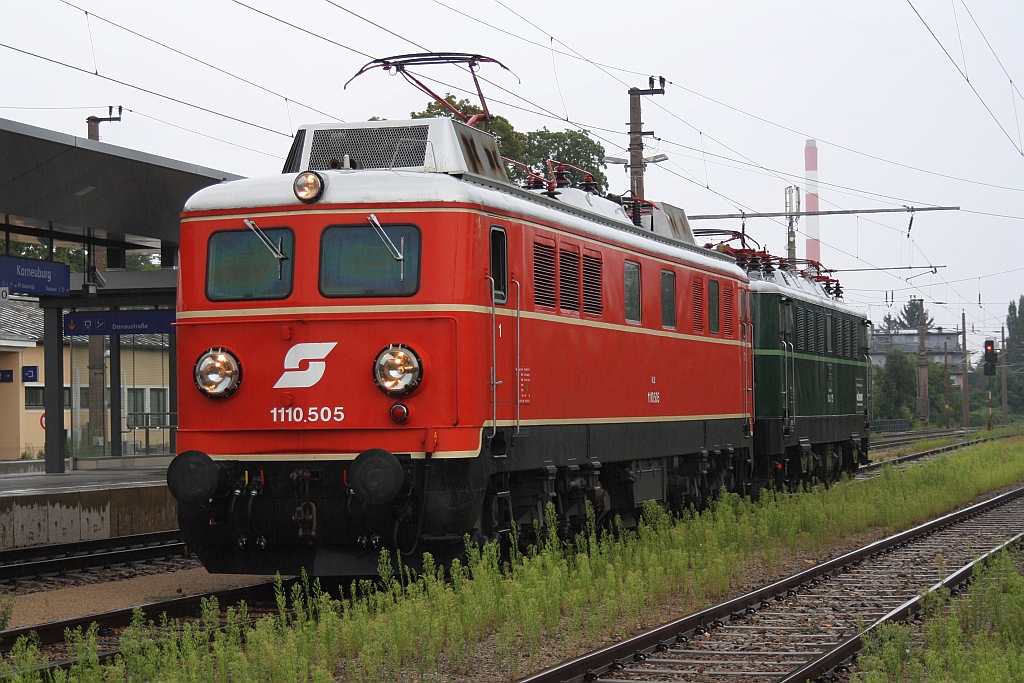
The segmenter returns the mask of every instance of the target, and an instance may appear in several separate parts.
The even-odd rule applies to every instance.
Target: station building
[[[100,142],[0,119],[0,288],[7,287],[11,297],[0,302],[0,460],[44,456],[46,472],[64,472],[66,458],[87,459],[174,453],[174,431],[176,422],[175,339],[172,326],[176,299],[179,214],[187,198],[203,187],[239,176]],[[118,326],[117,321],[127,319],[133,324]]]
[[[925,332],[925,348],[928,362],[940,364],[948,363],[950,378],[956,387],[963,387],[963,370],[964,352],[962,342],[962,333],[957,330],[946,330],[939,327]],[[918,330],[880,331],[876,329],[872,332],[869,350],[870,363],[876,367],[884,367],[887,354],[896,348],[917,358],[920,346],[920,338]]]

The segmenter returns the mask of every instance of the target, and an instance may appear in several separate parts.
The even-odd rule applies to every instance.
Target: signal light
[[[996,373],[996,363],[998,359],[998,355],[995,349],[995,342],[991,339],[986,339],[984,345],[984,362],[985,360],[984,373],[985,376],[994,376]]]

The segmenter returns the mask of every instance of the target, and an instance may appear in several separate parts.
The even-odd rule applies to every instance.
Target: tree
[[[874,384],[873,405],[876,419],[911,419],[916,413],[917,377],[916,357],[899,349],[894,349],[887,354],[885,365],[874,373]]]
[[[934,327],[934,320],[923,307],[923,303],[919,300],[913,300],[906,303],[901,311],[894,318],[891,314],[886,314],[883,319],[882,324],[888,332],[911,329],[916,331],[919,326],[919,316],[921,311],[924,311],[926,331]]]
[[[547,160],[554,159],[584,169],[592,175],[602,193],[606,191],[608,186],[607,178],[603,172],[605,151],[602,145],[589,137],[588,131],[551,131],[545,128],[525,134],[515,130],[513,126],[505,117],[493,115],[487,130],[497,138],[502,156],[524,163],[533,171],[543,176],[548,177]],[[411,118],[449,117],[454,119],[454,113],[437,101],[430,101],[423,111],[411,112]],[[453,95],[447,94],[444,100],[460,111],[469,114],[483,113],[481,109],[466,99],[457,100]],[[514,182],[523,182],[526,178],[525,170],[516,166],[510,166],[509,175]],[[569,177],[573,183],[583,182],[584,177],[580,173],[570,170]]]
[[[949,408],[951,425],[958,424],[962,418],[961,398],[959,390],[954,386],[946,369],[942,363],[929,363],[928,370],[930,421],[932,427],[945,427],[945,401],[947,386],[949,391]]]
[[[1024,295],[1021,295],[1019,303],[1011,301],[1008,308],[1008,314],[1006,320],[1006,360],[1008,365],[1014,365],[1020,370],[1024,361]]]
[[[607,191],[608,179],[601,169],[607,167],[604,163],[605,151],[602,145],[589,137],[586,131],[550,131],[545,127],[539,130],[528,133],[523,155],[519,160],[528,165],[532,170],[547,176],[547,160],[552,159],[577,166],[589,172],[597,183],[599,192],[603,193]],[[577,172],[570,170],[570,178],[576,183],[583,181],[583,176]]]

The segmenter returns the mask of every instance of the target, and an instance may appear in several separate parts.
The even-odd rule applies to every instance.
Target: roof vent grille
[[[314,131],[307,168],[311,170],[324,170],[342,168],[345,155],[349,157],[352,168],[373,169],[423,167],[425,158],[429,126],[425,125],[334,129],[320,129]]]

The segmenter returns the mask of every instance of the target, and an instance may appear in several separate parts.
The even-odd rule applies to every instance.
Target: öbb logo
[[[273,388],[306,388],[314,386],[322,379],[326,369],[326,364],[324,360],[338,342],[324,342],[322,343],[301,343],[294,346],[288,351],[284,359],[284,366],[285,370]],[[299,366],[304,361],[309,361],[307,369],[300,371]]]

